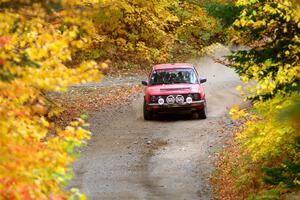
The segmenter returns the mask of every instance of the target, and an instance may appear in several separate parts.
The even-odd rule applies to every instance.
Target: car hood
[[[168,84],[166,85],[162,85],[148,86],[146,91],[149,95],[153,96],[154,95],[161,95],[178,94],[184,94],[195,93],[199,93],[200,91],[200,85],[198,84]]]

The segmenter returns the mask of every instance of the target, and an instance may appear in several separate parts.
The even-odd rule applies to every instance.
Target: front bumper
[[[186,103],[180,104],[169,104],[165,103],[162,105],[157,104],[159,103],[151,103],[147,104],[147,110],[152,111],[163,112],[180,111],[195,111],[203,108],[205,103],[205,100],[201,100],[197,101],[193,101],[193,102],[189,104],[185,102]]]

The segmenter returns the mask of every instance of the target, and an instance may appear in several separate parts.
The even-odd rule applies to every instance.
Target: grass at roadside
[[[238,143],[233,142],[235,141],[230,141],[228,145],[220,155],[216,163],[215,162],[216,170],[212,180],[214,187],[214,192],[216,199],[225,200],[243,200],[251,193],[255,190],[256,184],[255,178],[251,176],[252,172],[254,173],[256,171],[254,165],[252,169],[244,169],[245,165],[244,160],[245,152],[243,152]],[[241,175],[241,170],[245,171],[242,178],[238,176]],[[243,180],[243,182],[237,182],[236,179]]]
[[[239,124],[229,131],[233,133],[233,137],[226,142],[226,147],[221,151],[223,152],[217,154],[217,158],[215,165],[216,170],[211,178],[215,199],[220,200],[274,200],[278,199],[287,200],[295,200],[300,198],[300,192],[294,189],[283,188],[282,185],[268,184],[266,181],[266,173],[263,166],[264,166],[263,161],[253,161],[251,158],[251,153],[242,147],[242,143],[238,140],[236,140],[237,135],[243,130],[243,124],[247,122],[240,120],[242,121],[234,122]],[[275,157],[272,163],[277,164],[279,161]]]
[[[278,199],[287,200],[295,200],[300,198],[300,192],[294,191],[289,191],[283,190],[279,187],[266,184],[264,184],[263,179],[264,175],[261,168],[262,163],[256,162],[251,162],[250,156],[248,152],[243,149],[240,144],[235,141],[231,141],[221,154],[220,154],[216,163],[215,162],[216,170],[211,180],[213,184],[215,199],[222,200],[274,200]],[[285,193],[284,195],[280,195],[281,193]]]

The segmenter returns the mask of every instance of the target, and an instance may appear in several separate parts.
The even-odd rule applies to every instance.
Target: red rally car
[[[184,63],[176,63],[174,64],[161,64],[153,66],[153,68],[148,78],[148,81],[142,81],[142,84],[146,86],[144,92],[144,108],[143,106],[144,118],[146,120],[151,120],[154,113],[158,113],[167,112],[167,113],[185,111],[194,112],[198,113],[198,117],[201,119],[205,119],[207,114],[206,103],[204,89],[202,83],[206,82],[206,78],[199,78],[196,70],[192,64]]]

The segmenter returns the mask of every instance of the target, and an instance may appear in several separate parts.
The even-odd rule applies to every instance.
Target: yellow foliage
[[[234,105],[229,112],[229,113],[232,117],[232,119],[236,120],[242,118],[242,117],[244,118],[248,116],[248,114],[244,109],[240,109],[238,105]]]
[[[253,44],[250,49],[235,52],[230,58],[232,65],[240,75],[246,86],[248,98],[253,100],[253,108],[246,110],[242,110],[235,106],[231,109],[230,113],[234,119],[247,116],[242,127],[236,138],[246,154],[241,156],[244,167],[237,170],[237,179],[233,182],[246,182],[239,177],[248,174],[256,178],[255,191],[256,194],[248,198],[259,199],[264,199],[268,197],[268,192],[272,193],[279,192],[270,198],[279,199],[281,194],[299,189],[299,166],[300,160],[299,143],[300,139],[299,118],[300,114],[299,93],[299,79],[300,75],[299,64],[300,63],[299,56],[300,49],[299,42],[299,20],[298,13],[299,9],[292,4],[295,2],[288,0],[254,0],[248,1],[242,0],[238,0],[237,5],[242,7],[242,11],[240,17],[235,21],[234,25],[236,29],[248,35],[248,41]],[[253,173],[246,170],[257,167],[260,171],[259,175]],[[237,89],[242,90],[241,86]],[[262,194],[266,192],[265,196]]]
[[[172,62],[179,54],[190,54],[191,52],[198,55],[201,48],[206,45],[212,43],[219,33],[217,20],[212,17],[209,17],[203,8],[195,2],[183,1],[177,0],[173,1],[163,0],[151,0],[147,1],[135,0],[121,0],[119,1],[102,1],[100,10],[95,14],[94,19],[98,34],[94,41],[92,50],[82,53],[83,58],[93,57],[100,60],[110,59],[120,65],[125,64],[141,65],[145,67],[154,63]]]
[[[54,123],[49,120],[49,103],[43,93],[51,91],[62,91],[71,84],[87,81],[98,80],[101,76],[98,64],[93,61],[71,64],[76,52],[88,47],[91,43],[96,31],[89,17],[93,11],[89,5],[98,2],[93,0],[78,1],[64,0],[60,10],[56,10],[44,1],[21,1],[1,1],[2,6],[0,16],[0,150],[1,154],[0,161],[0,199],[66,199],[72,193],[80,198],[84,198],[77,192],[70,192],[62,190],[70,176],[68,167],[74,160],[75,156],[74,147],[84,144],[84,140],[89,139],[90,133],[80,127],[85,122],[79,119],[63,129],[56,127]],[[18,4],[15,9],[9,4]],[[53,0],[52,3],[60,3]]]

